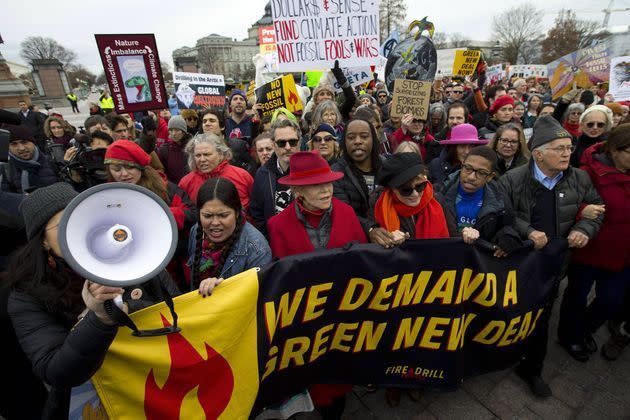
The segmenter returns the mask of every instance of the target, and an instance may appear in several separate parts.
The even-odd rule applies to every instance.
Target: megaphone
[[[157,276],[170,262],[175,252],[178,238],[176,222],[167,204],[150,190],[133,184],[121,183],[108,183],[92,187],[76,196],[65,209],[58,230],[58,241],[64,259],[76,273],[93,282],[114,287],[123,287],[141,284]],[[139,333],[131,321],[128,317],[122,322],[131,327],[136,335],[152,335]],[[172,312],[176,328],[176,315],[172,307],[172,300],[169,294],[165,299]],[[106,308],[111,317],[112,306],[110,301]],[[115,302],[119,309],[122,305],[122,298]],[[119,319],[122,312],[117,312]]]

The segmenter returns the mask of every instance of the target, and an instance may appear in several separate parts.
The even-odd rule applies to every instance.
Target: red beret
[[[121,163],[130,164],[142,168],[149,165],[151,160],[150,156],[138,145],[132,141],[123,139],[116,141],[109,146],[106,151],[104,163],[108,164],[111,163]]]
[[[493,115],[502,107],[507,105],[511,105],[514,106],[514,100],[511,96],[507,95],[503,95],[496,99],[492,105],[489,110],[489,115]]]

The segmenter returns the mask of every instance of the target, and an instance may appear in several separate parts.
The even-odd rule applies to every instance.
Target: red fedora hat
[[[332,182],[337,180],[345,176],[340,172],[333,172],[326,161],[319,153],[303,151],[294,153],[290,158],[290,174],[278,179],[279,184],[300,186],[307,185],[314,185]]]

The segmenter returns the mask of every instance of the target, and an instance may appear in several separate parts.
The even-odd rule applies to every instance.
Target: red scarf
[[[415,231],[415,239],[449,238],[449,234],[443,210],[439,203],[433,198],[433,189],[431,183],[428,181],[426,187],[423,193],[419,204],[413,207],[403,204],[396,196],[392,189],[386,188],[377,201],[375,209],[375,217],[380,226],[391,232],[395,231],[400,229],[400,217],[409,217],[416,216]]]
[[[297,204],[300,211],[305,218],[308,224],[314,228],[318,227],[321,221],[326,210],[321,210],[313,211],[306,209],[303,205],[300,200],[297,200]]]

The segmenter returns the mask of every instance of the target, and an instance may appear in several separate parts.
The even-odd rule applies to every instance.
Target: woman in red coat
[[[604,201],[604,206],[595,206],[596,213],[605,211],[604,222],[598,234],[585,247],[575,250],[568,271],[568,285],[563,296],[558,334],[559,340],[571,356],[583,362],[589,359],[589,354],[597,351],[597,344],[592,335],[604,322],[614,317],[623,305],[624,291],[628,290],[630,276],[630,124],[624,124],[614,129],[606,142],[596,144],[586,149],[581,158],[581,169],[587,171],[597,191]],[[594,283],[596,287],[596,297],[587,307],[587,297]],[[623,336],[629,337],[626,342],[630,343],[630,324],[626,322],[625,331],[616,331]],[[590,217],[585,207],[581,217]],[[601,351],[606,358],[606,347]]]
[[[182,178],[178,185],[195,201],[201,185],[208,179],[219,177],[229,179],[236,187],[243,207],[246,212],[249,205],[249,199],[253,185],[253,178],[246,170],[229,164],[232,157],[232,151],[221,138],[215,134],[207,133],[195,136],[186,146],[185,151],[188,155],[188,162],[191,172]]]
[[[295,199],[286,209],[268,221],[268,228],[273,258],[280,258],[291,255],[306,253],[321,249],[331,249],[341,247],[352,241],[363,243],[367,242],[364,232],[353,209],[342,201],[333,198],[333,182],[343,177],[343,173],[332,171],[325,159],[315,152],[297,152],[290,158],[290,174],[279,179],[278,183],[290,186]],[[345,405],[345,394],[351,390],[351,385],[339,384],[314,384],[309,389],[312,400],[324,419],[340,419]]]

